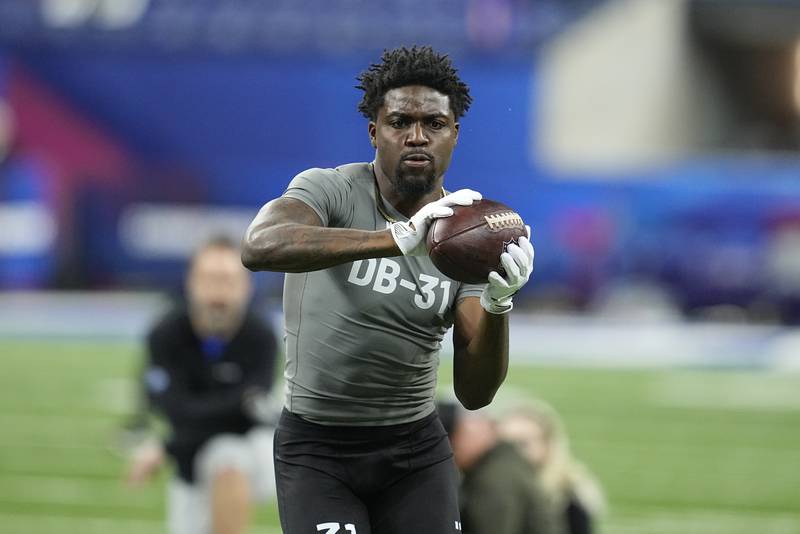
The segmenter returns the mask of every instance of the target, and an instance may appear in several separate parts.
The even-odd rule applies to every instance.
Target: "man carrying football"
[[[482,195],[466,188],[447,195],[442,185],[459,133],[459,120],[471,103],[468,86],[460,80],[448,57],[425,46],[390,50],[358,77],[364,95],[358,109],[368,120],[369,141],[376,150],[374,161],[304,171],[294,178],[283,195],[264,205],[248,229],[243,242],[242,262],[252,270],[286,271],[284,294],[286,349],[286,398],[275,441],[276,478],[281,522],[284,533],[450,533],[459,531],[456,473],[448,438],[435,412],[434,397],[440,344],[447,330],[453,325],[455,394],[464,406],[473,410],[489,404],[505,377],[508,363],[508,313],[512,307],[512,296],[527,282],[533,266],[533,248],[524,236],[501,256],[506,276],[490,276],[486,284],[464,284],[440,274],[427,255],[424,239],[431,220],[452,215],[452,205],[470,205]]]

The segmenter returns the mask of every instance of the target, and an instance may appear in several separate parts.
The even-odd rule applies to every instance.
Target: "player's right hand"
[[[441,198],[424,206],[406,222],[395,222],[390,227],[392,235],[398,247],[405,256],[423,256],[428,254],[425,244],[425,238],[432,219],[452,216],[453,212],[452,206],[458,205],[465,206],[470,205],[474,202],[482,199],[481,193],[468,189],[462,189],[455,192],[448,194]]]

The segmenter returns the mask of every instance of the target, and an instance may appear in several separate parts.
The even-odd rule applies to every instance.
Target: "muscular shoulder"
[[[309,180],[325,182],[327,181],[338,182],[347,177],[337,172],[335,168],[326,168],[312,167],[302,171],[296,175],[295,180],[298,178],[304,178]]]
[[[305,170],[292,179],[283,196],[303,201],[317,213],[323,225],[328,226],[347,226],[350,222],[359,198],[366,197],[371,180],[372,172],[368,163],[355,163],[340,166],[332,169],[314,168]]]
[[[374,178],[371,164],[360,162],[341,165],[331,170],[352,184],[356,187],[367,185],[372,185]]]
[[[371,171],[369,164],[365,163],[351,163],[332,168],[310,168],[303,171],[296,176],[289,185],[289,190],[296,187],[303,187],[304,185],[313,184],[319,187],[342,189],[349,189],[363,187],[365,184],[370,183]]]

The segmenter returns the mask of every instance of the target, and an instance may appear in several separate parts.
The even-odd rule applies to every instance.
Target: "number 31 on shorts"
[[[316,525],[318,532],[322,532],[324,534],[336,534],[340,532],[342,525],[337,522],[328,522],[322,523]],[[344,525],[345,531],[349,534],[357,534],[356,529],[354,525],[349,523]]]

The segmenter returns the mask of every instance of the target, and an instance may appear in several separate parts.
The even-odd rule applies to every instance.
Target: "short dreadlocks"
[[[420,85],[432,88],[449,97],[450,106],[457,121],[470,107],[472,99],[469,93],[469,87],[461,80],[447,55],[438,53],[428,46],[414,46],[410,48],[402,47],[382,52],[381,63],[372,65],[356,78],[361,83],[355,87],[364,91],[364,95],[358,107],[360,113],[370,120],[376,120],[379,107],[383,104],[385,94],[390,90],[410,85]]]

